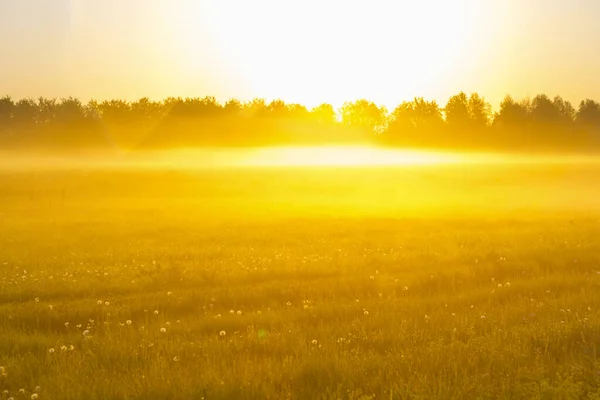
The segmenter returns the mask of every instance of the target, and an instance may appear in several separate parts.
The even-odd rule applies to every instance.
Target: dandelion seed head
[[[167,330],[165,329],[167,328],[161,327],[160,330],[161,333],[166,333]]]
[[[235,310],[231,310],[228,312],[232,315],[236,314],[235,313]]]
[[[38,395],[37,393],[33,393],[31,396],[31,399],[34,400],[38,399]]]
[[[50,305],[48,306],[50,310],[53,310],[54,306],[52,305]]]
[[[242,311],[240,310],[238,310],[237,313],[237,315],[242,315]]]
[[[168,320],[166,323],[166,326],[170,326],[171,324]]]
[[[61,351],[66,351],[67,350],[67,346],[64,345],[60,347]]]
[[[53,354],[55,351],[55,349],[53,348],[51,348],[47,351],[51,354]]]
[[[132,321],[131,320],[127,320],[126,323],[127,325],[131,325],[132,323]]]
[[[105,306],[109,306],[110,304],[107,300],[104,304]]]
[[[86,331],[85,329],[82,333],[84,337],[85,336],[89,335],[90,331],[86,329]]]
[[[102,305],[103,303],[103,301],[102,300],[98,300],[97,303],[97,305]]]
[[[502,288],[503,285],[500,283],[496,286],[499,288]]]
[[[222,337],[226,336],[226,332],[224,331],[220,331],[219,335]]]
[[[318,344],[318,340],[314,339],[313,339],[311,343],[314,345],[317,345]]]
[[[167,296],[172,296],[172,292],[170,290],[168,293],[167,291]]]
[[[159,313],[158,309],[157,311],[156,309],[154,312],[154,315],[158,315]]]
[[[174,362],[178,362],[179,361],[179,357],[177,356],[176,355],[173,359]]]
[[[370,280],[374,280],[375,278],[375,277],[371,275],[369,278]]]
[[[34,301],[37,303],[39,303],[40,299],[37,297],[35,297]]]

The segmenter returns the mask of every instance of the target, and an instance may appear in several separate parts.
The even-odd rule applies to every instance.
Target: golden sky
[[[505,94],[522,97],[543,93],[553,96],[559,94],[577,104],[586,97],[600,100],[600,0],[297,0],[17,0],[0,2],[0,96],[7,94],[15,98],[77,96],[83,100],[117,98],[133,100],[146,96],[157,99],[173,96],[191,97],[213,95],[223,101],[235,96],[244,100],[254,97],[279,98],[312,106],[324,101],[339,105],[344,101],[364,97],[392,108],[403,100],[420,95],[444,104],[449,96],[462,90],[481,93],[496,107]]]

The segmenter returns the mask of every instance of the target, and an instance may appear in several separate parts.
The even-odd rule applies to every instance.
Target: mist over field
[[[599,0],[375,0],[371,1],[283,0],[0,0],[0,400],[429,400],[600,400],[600,9]]]

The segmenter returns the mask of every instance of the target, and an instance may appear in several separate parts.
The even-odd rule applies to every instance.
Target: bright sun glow
[[[241,2],[229,0],[209,1],[206,8],[202,10],[214,47],[219,49],[223,65],[234,66],[235,71],[226,71],[242,78],[255,97],[279,98],[312,106],[324,101],[340,105],[343,101],[365,97],[386,105],[397,104],[399,99],[415,96],[432,96],[446,88],[453,75],[469,61],[466,56],[476,39],[471,33],[481,14],[480,3],[467,0],[387,1],[360,2],[308,0],[294,3],[277,0],[261,0]],[[189,64],[206,63],[191,51],[183,62]],[[196,41],[192,34],[187,41]]]

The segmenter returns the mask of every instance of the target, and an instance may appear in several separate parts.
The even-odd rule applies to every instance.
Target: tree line
[[[130,148],[153,148],[195,146],[244,146],[342,144],[374,144],[398,146],[449,148],[560,149],[570,150],[600,148],[600,103],[589,99],[581,101],[577,108],[559,96],[552,98],[543,94],[519,100],[506,95],[496,112],[481,95],[462,92],[451,97],[443,107],[436,102],[418,98],[403,102],[391,111],[373,102],[363,99],[345,103],[338,110],[326,103],[310,109],[302,105],[276,100],[255,99],[247,102],[232,99],[222,104],[213,97],[195,98],[171,98],[161,101],[152,101],[146,98],[131,102],[120,100],[81,102],[78,98],[52,99],[23,99],[16,101],[9,97],[0,98],[0,146],[83,147],[126,146]]]

